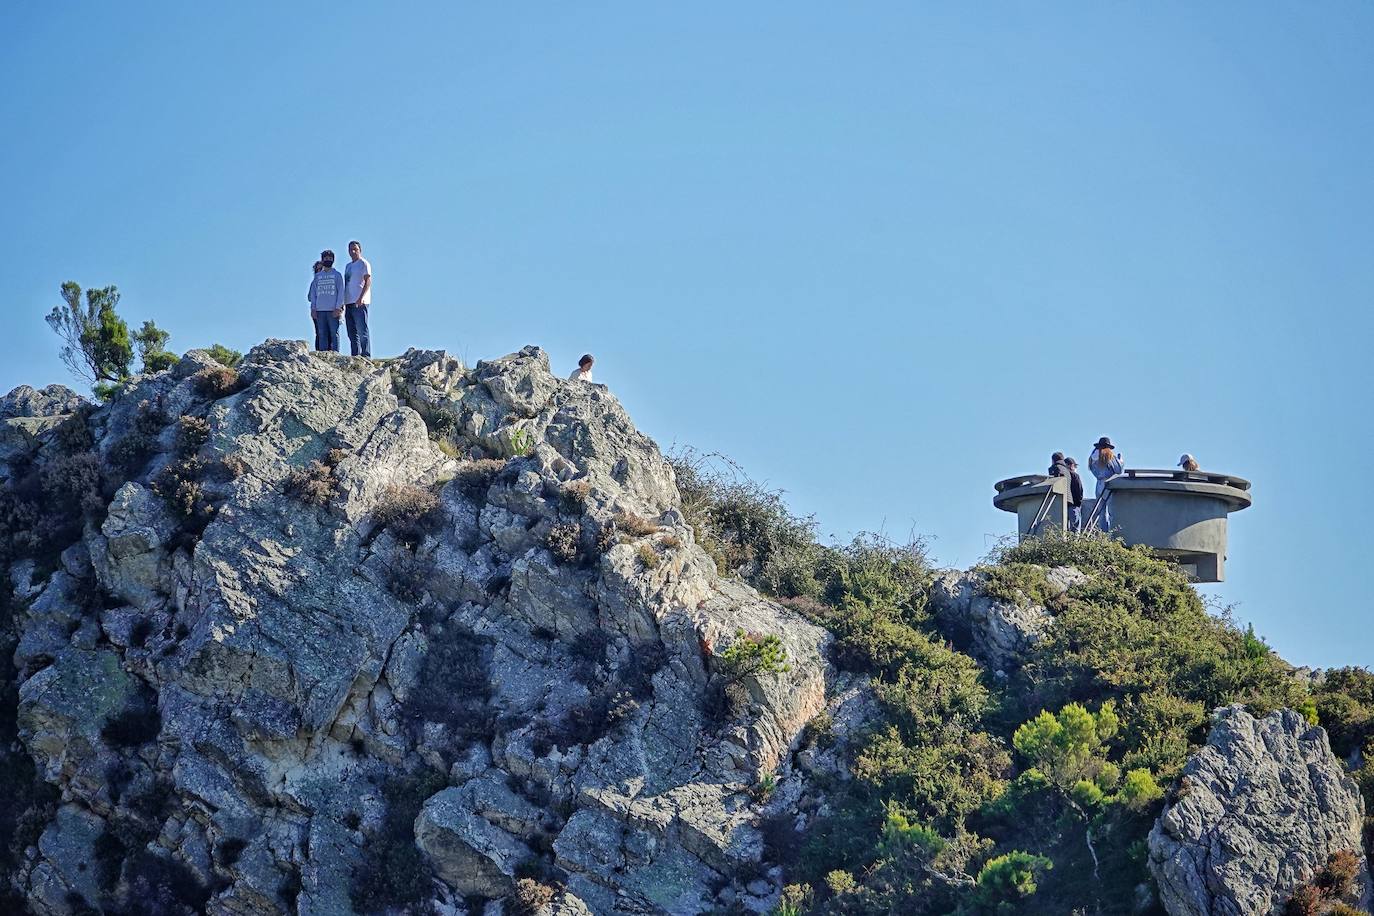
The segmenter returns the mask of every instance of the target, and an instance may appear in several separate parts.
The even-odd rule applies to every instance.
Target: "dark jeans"
[[[315,330],[315,350],[338,352],[340,347],[339,332],[340,319],[331,312],[327,311],[316,311],[312,313]]]
[[[1068,508],[1068,530],[1076,532],[1081,530],[1082,526],[1082,507],[1070,505]]]
[[[353,356],[371,357],[368,321],[368,305],[352,304],[345,306],[345,317],[351,352]]]

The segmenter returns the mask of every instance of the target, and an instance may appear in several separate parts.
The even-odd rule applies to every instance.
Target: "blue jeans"
[[[350,341],[351,355],[356,356],[370,357],[370,337],[368,323],[368,313],[369,305],[355,304],[345,305],[345,316],[348,336]]]
[[[315,330],[315,350],[338,352],[340,346],[339,333],[340,319],[329,311],[316,311],[312,313]]]
[[[1082,507],[1070,505],[1068,508],[1068,530],[1075,532],[1080,531],[1082,527]]]

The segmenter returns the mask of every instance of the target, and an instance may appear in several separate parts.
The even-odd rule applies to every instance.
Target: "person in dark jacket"
[[[1068,469],[1065,463],[1065,456],[1063,452],[1055,451],[1051,457],[1051,464],[1048,470],[1048,476],[1053,477],[1068,476]]]
[[[1084,498],[1084,492],[1082,480],[1077,470],[1077,461],[1069,456],[1064,460],[1070,476],[1070,499],[1068,509],[1068,526],[1070,531],[1080,531],[1082,527],[1082,509]]]

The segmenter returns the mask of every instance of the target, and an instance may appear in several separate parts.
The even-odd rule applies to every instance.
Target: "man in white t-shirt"
[[[371,298],[371,286],[372,280],[370,263],[361,256],[361,244],[354,239],[348,245],[350,261],[345,268],[345,319],[351,354],[370,358],[370,337],[368,323],[368,314]]]
[[[592,369],[594,362],[594,357],[590,354],[584,354],[579,361],[578,368],[570,374],[569,379],[588,382],[593,382]]]

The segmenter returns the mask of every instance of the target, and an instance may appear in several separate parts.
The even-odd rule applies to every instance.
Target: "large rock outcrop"
[[[536,347],[468,368],[444,353],[414,351],[386,364],[310,352],[301,342],[267,341],[245,357],[236,378],[196,351],[169,371],[136,380],[110,404],[78,414],[101,470],[100,494],[53,510],[88,514],[60,563],[25,557],[9,573],[21,606],[20,736],[62,801],[16,879],[36,911],[53,915],[137,898],[152,883],[195,898],[181,902],[214,914],[345,914],[398,897],[462,913],[464,896],[508,896],[520,875],[550,875],[563,886],[553,912],[698,913],[732,898],[766,909],[779,889],[757,879],[762,848],[751,787],[782,765],[803,725],[825,705],[823,632],[737,582],[720,579],[683,518],[671,468],[605,387],[557,379]],[[57,467],[79,436],[51,432],[73,402],[60,392],[16,392],[3,402],[46,418],[19,442],[26,468]],[[737,676],[719,656],[735,639],[781,638],[789,668]],[[392,864],[409,849],[424,857],[439,882],[401,887]]]
[[[954,636],[959,645],[994,670],[1001,670],[1019,663],[1040,638],[1053,617],[1046,606],[1019,592],[1010,598],[989,594],[986,584],[987,571],[978,567],[967,571],[948,570],[938,575],[931,589],[931,605],[943,628]],[[1045,588],[1051,598],[1060,596],[1074,585],[1087,579],[1086,575],[1075,568],[1064,566],[1044,570]]]
[[[1185,765],[1174,800],[1165,808],[1149,836],[1149,868],[1158,885],[1161,902],[1172,916],[1268,916],[1282,913],[1289,895],[1338,852],[1360,853],[1364,806],[1359,790],[1332,752],[1324,729],[1310,726],[1299,713],[1285,709],[1258,720],[1238,705],[1218,710],[1208,742]],[[1361,855],[1360,880],[1362,887],[1366,871]]]

